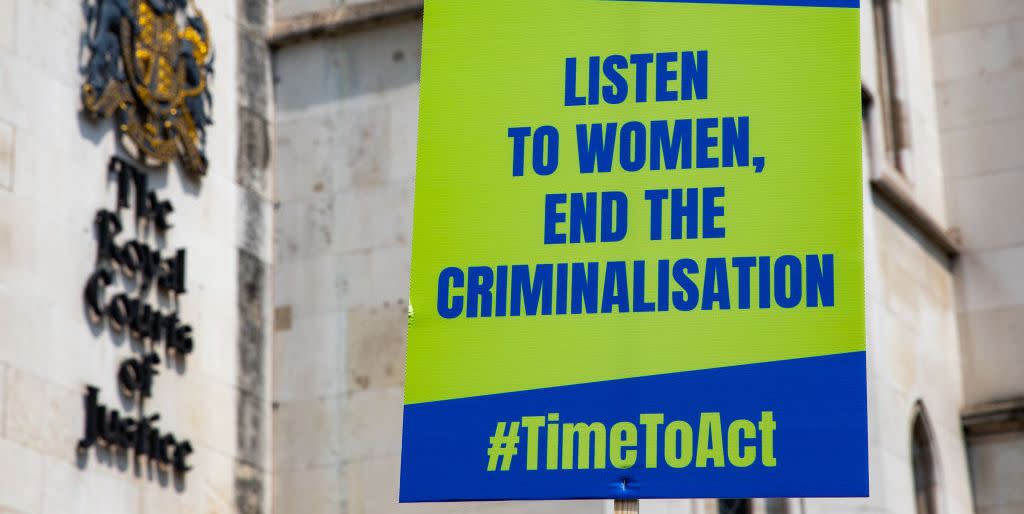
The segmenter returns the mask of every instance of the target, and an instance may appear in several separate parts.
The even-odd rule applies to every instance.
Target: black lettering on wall
[[[140,228],[148,224],[161,234],[172,227],[170,216],[174,211],[173,205],[150,189],[147,174],[121,158],[113,157],[108,166],[109,173],[116,174],[117,200],[115,210],[99,209],[93,222],[97,240],[96,268],[87,280],[84,289],[85,308],[90,322],[98,326],[106,325],[138,342],[139,354],[121,362],[116,375],[121,394],[131,399],[136,411],[134,417],[100,402],[100,388],[87,386],[84,398],[84,421],[83,434],[78,443],[78,451],[82,453],[97,445],[134,452],[135,459],[146,458],[179,474],[191,469],[188,460],[193,451],[190,441],[158,428],[159,414],[145,414],[145,400],[152,397],[161,359],[154,348],[162,343],[169,358],[183,359],[194,350],[192,327],[178,317],[178,301],[186,292],[186,249],[178,249],[166,255],[161,250],[140,239],[121,242],[119,237],[125,229],[121,209],[133,209],[139,234],[146,233]],[[173,307],[167,310],[147,302],[146,298],[155,283],[158,295],[163,295]]]

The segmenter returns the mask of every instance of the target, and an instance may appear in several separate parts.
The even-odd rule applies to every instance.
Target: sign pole
[[[639,499],[616,499],[614,502],[614,514],[639,514]]]

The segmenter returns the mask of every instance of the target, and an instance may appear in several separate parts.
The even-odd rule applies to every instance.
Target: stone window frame
[[[872,192],[883,198],[900,215],[940,252],[946,256],[951,262],[963,252],[963,244],[959,233],[945,227],[915,199],[912,189],[912,183],[907,175],[894,171],[883,158],[879,158],[877,131],[879,122],[876,115],[878,99],[870,86],[862,81],[861,86],[862,114],[862,137],[864,164]]]
[[[911,178],[908,165],[911,160],[909,155],[912,141],[907,103],[906,78],[907,74],[903,52],[902,37],[904,33],[900,28],[902,0],[871,0],[871,15],[873,24],[877,79],[874,88],[878,113],[876,126],[878,130],[880,160],[884,167],[883,172],[895,173],[909,182]]]

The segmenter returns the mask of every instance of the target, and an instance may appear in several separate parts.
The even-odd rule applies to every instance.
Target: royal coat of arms
[[[206,128],[210,123],[211,98],[207,87],[207,79],[212,73],[212,58],[207,22],[191,0],[88,0],[86,11],[87,27],[83,45],[89,52],[82,71],[86,78],[81,90],[84,110],[95,118],[114,117],[120,136],[120,141],[144,163],[157,166],[179,157],[183,167],[194,175],[204,175],[208,166],[205,151]]]

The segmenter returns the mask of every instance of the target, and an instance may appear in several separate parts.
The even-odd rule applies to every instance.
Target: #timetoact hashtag
[[[610,466],[616,469],[628,469],[638,466],[654,468],[664,465],[670,468],[749,467],[759,462],[763,467],[775,467],[777,463],[774,448],[775,419],[773,411],[762,411],[759,420],[736,419],[724,424],[720,412],[701,412],[696,428],[686,421],[678,420],[666,422],[664,414],[654,413],[641,414],[637,422],[621,421],[608,426],[601,422],[559,422],[559,413],[550,413],[545,416],[525,416],[515,422],[498,421],[493,437],[489,438],[487,471],[510,471],[514,457],[520,454],[520,444],[525,442],[525,469],[531,471],[540,469],[542,452],[544,470],[604,469]]]

